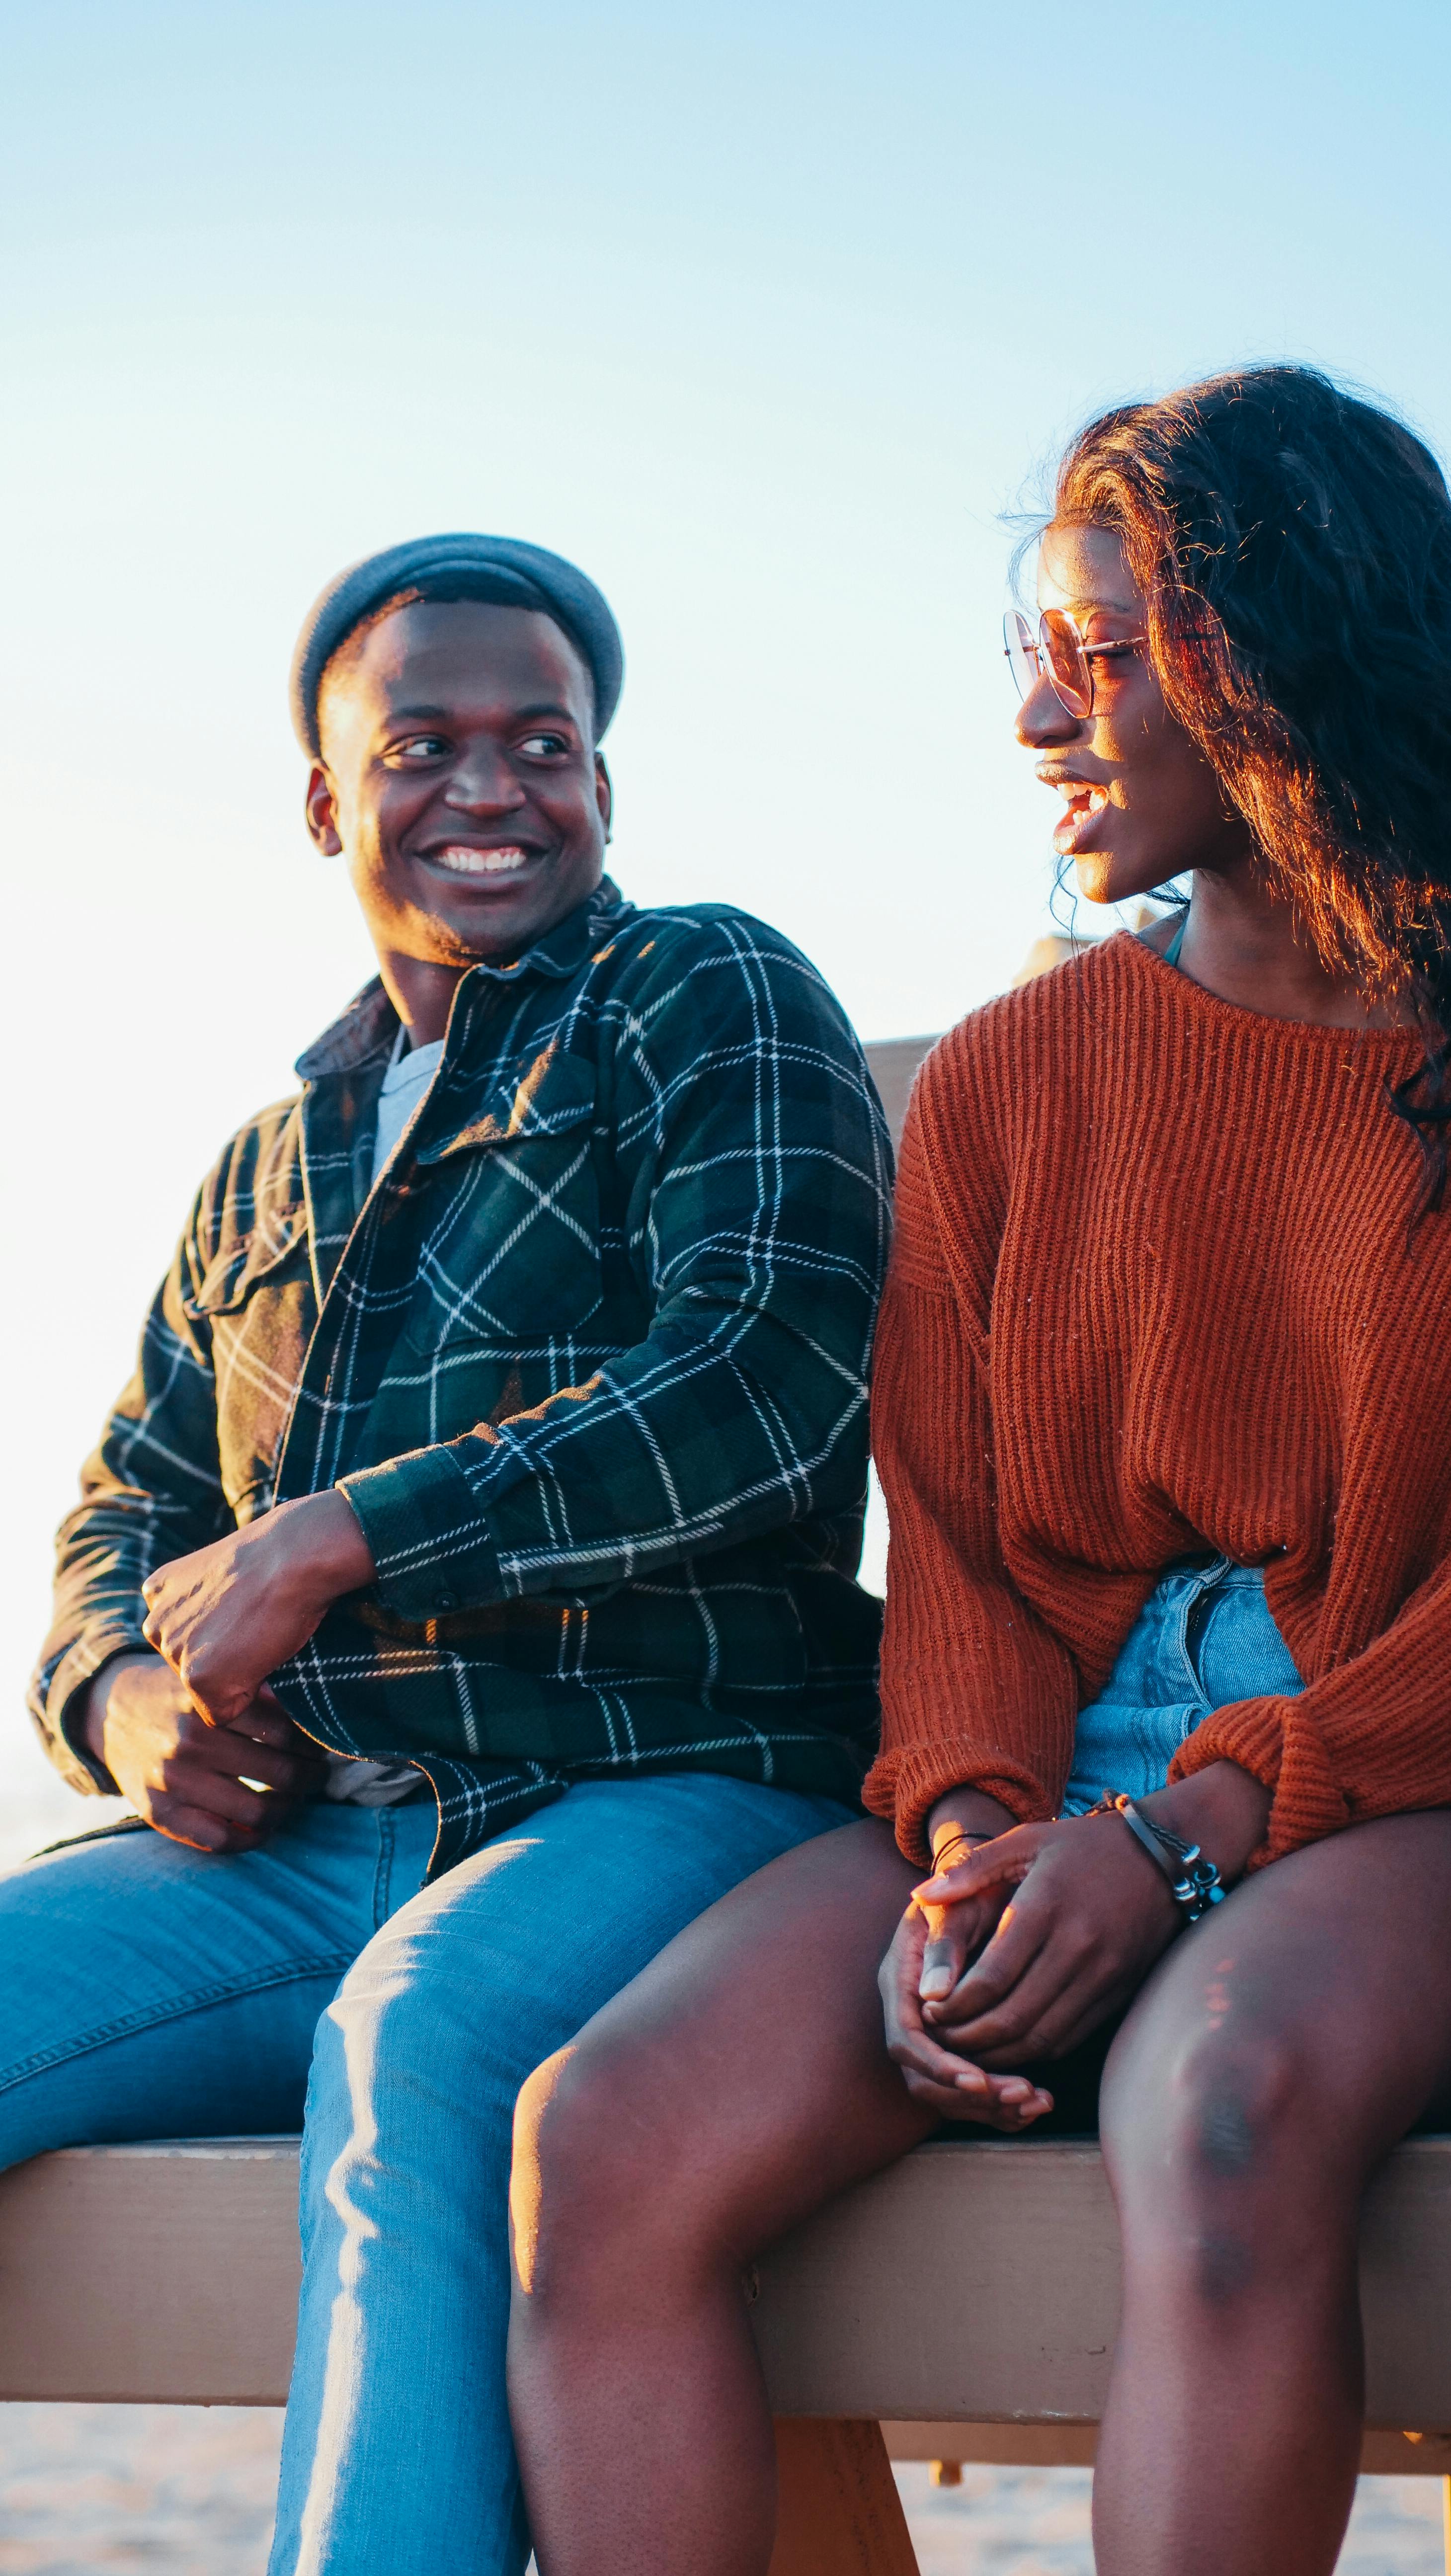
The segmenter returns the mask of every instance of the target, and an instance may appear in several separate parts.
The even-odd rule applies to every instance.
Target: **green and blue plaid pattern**
[[[377,1188],[369,1188],[377,1100],[398,1022],[376,983],[298,1064],[304,1091],[243,1128],[204,1184],[144,1331],[137,1372],[112,1414],[60,1537],[56,1617],[31,1700],[52,1757],[79,1788],[103,1785],[73,1741],[66,1712],[101,1663],[139,1644],[146,1573],[284,1499],[342,1484],[371,1542],[377,1583],[334,1607],[307,1648],[272,1678],[289,1713],[330,1751],[418,1764],[440,1798],[438,1871],[578,1778],[698,1767],[853,1800],[875,1736],[878,1604],[855,1583],[867,1473],[867,1366],[890,1224],[890,1147],[859,1043],[820,977],[784,937],[724,905],[637,911],[609,883],[511,966],[478,965],[459,983],[440,1070]]]

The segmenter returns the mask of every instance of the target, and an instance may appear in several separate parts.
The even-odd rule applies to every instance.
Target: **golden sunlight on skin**
[[[1098,904],[1124,904],[1189,874],[1194,890],[1178,965],[1189,978],[1225,1001],[1274,1017],[1351,1028],[1392,1025],[1406,1016],[1401,1006],[1368,1003],[1343,977],[1329,974],[1292,907],[1269,886],[1248,827],[1230,804],[1208,759],[1168,709],[1146,647],[1091,661],[1095,703],[1086,719],[1068,712],[1043,675],[1019,708],[1018,742],[1037,753],[1036,776],[1064,800],[1065,811],[1052,836],[1060,857],[1072,859],[1079,891]],[[1106,527],[1054,524],[1045,533],[1040,551],[1038,603],[1067,615],[1085,646],[1122,642],[1145,633],[1145,603],[1125,564],[1120,539]],[[1162,951],[1173,932],[1167,922],[1148,935]]]
[[[1039,753],[1037,776],[1065,799],[1065,814],[1052,836],[1060,856],[1072,858],[1079,890],[1089,901],[1113,905],[1149,893],[1170,873],[1246,866],[1253,854],[1247,827],[1228,805],[1210,764],[1167,708],[1146,651],[1093,662],[1094,712],[1083,720],[1066,711],[1044,677],[1021,706],[1018,739]],[[1086,644],[1118,642],[1145,632],[1145,603],[1125,564],[1119,538],[1105,527],[1053,525],[1045,533],[1039,553],[1039,608],[1064,610]]]
[[[1207,2017],[1206,2026],[1211,2031],[1219,2029],[1227,2017],[1231,2007],[1231,1999],[1228,1988],[1224,1981],[1233,1971],[1235,1962],[1231,1957],[1216,1963],[1212,1981],[1206,1992]]]
[[[509,2190],[509,2212],[513,2266],[519,2290],[526,2297],[532,2294],[536,2280],[542,2186],[537,2142],[569,2057],[566,2051],[536,2072],[528,2091],[533,2109],[529,2122],[516,2124],[515,2147]]]

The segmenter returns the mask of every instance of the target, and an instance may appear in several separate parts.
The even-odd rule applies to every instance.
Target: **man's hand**
[[[224,1538],[158,1569],[142,1586],[149,1611],[143,1633],[179,1679],[199,1716],[216,1727],[236,1724],[252,1708],[267,1677],[306,1643],[335,1599],[368,1584],[376,1569],[360,1524],[342,1492],[334,1489],[285,1504]]]
[[[89,1692],[82,1727],[85,1744],[147,1823],[169,1838],[213,1854],[254,1849],[285,1820],[295,1799],[321,1782],[321,1757],[267,1694],[256,1700],[234,1727],[213,1727],[198,1715],[179,1680],[155,1655],[119,1656],[99,1673]]]

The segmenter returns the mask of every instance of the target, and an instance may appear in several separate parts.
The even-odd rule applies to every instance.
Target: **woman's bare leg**
[[[876,1972],[916,1876],[881,1825],[860,1823],[803,1845],[748,1881],[697,1921],[525,2088],[516,2125],[514,2216],[518,2286],[510,2348],[511,2402],[539,2564],[552,2576],[767,2576],[774,2526],[774,2450],[740,2276],[749,2257],[833,2194],[900,2157],[935,2125],[910,2100],[884,2049]]]
[[[1361,1825],[1254,1875],[1212,1916],[1186,1932],[1150,1980],[1113,2047],[1104,2081],[1101,2130],[1124,2239],[1124,2307],[1095,2485],[1095,2563],[1106,2576],[1330,2576],[1353,2495],[1362,2417],[1362,2356],[1355,2231],[1362,2190],[1375,2166],[1445,2087],[1451,2070],[1451,1810]]]

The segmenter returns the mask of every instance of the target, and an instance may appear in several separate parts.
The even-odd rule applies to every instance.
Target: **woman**
[[[1362,2403],[1355,2222],[1365,2178],[1409,2127],[1451,2102],[1451,1218],[1445,1204],[1451,1014],[1451,498],[1429,453],[1395,421],[1310,371],[1271,367],[1108,414],[1071,446],[1040,550],[1040,623],[1012,628],[1023,743],[1066,808],[1054,838],[1092,900],[1119,903],[1191,874],[1187,916],[1103,946],[970,1017],[927,1060],[908,1122],[874,1396],[877,1451],[892,1514],[881,1754],[865,1796],[878,1816],[789,1854],[705,1915],[526,2089],[517,2141],[514,2413],[545,2576],[764,2576],[772,2543],[771,2434],[738,2284],[741,2263],[828,2197],[951,2121],[1019,2133],[1098,2114],[1123,2233],[1125,2301],[1095,2485],[1100,2576],[1307,2576],[1332,2569],[1353,2493]]]

